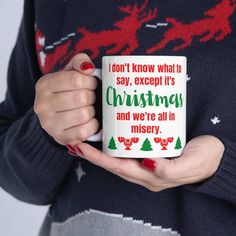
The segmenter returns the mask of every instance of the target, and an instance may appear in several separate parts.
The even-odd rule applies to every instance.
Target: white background
[[[40,226],[46,213],[48,207],[43,207],[26,204],[16,200],[0,188],[0,236],[33,236],[37,235]],[[6,76],[7,66],[10,54],[15,42],[18,29],[22,14],[23,6],[23,0],[1,0],[0,15],[0,102],[4,99],[6,88]]]

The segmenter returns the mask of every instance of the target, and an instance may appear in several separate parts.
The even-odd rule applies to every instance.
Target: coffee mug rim
[[[183,58],[187,59],[187,57],[186,56],[172,55],[174,56],[170,55],[105,55],[107,56],[103,56],[102,59],[109,58],[128,58],[128,57],[132,58],[137,57],[135,58],[142,57],[164,57],[168,58],[166,57],[175,58]]]

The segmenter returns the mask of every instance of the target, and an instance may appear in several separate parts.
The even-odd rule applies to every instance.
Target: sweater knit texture
[[[50,204],[50,209],[40,232],[40,236],[76,236],[119,236],[128,235],[161,236],[176,235],[191,236],[236,235],[236,128],[235,124],[236,110],[236,2],[232,0],[201,0],[195,1],[177,0],[131,0],[101,1],[89,0],[25,0],[24,12],[17,40],[9,62],[8,79],[8,88],[5,99],[0,105],[0,186],[18,199],[34,204]],[[225,146],[225,151],[220,165],[215,174],[205,181],[194,185],[181,186],[155,193],[135,184],[130,183],[83,159],[76,159],[68,154],[66,148],[58,144],[41,128],[38,117],[33,110],[36,82],[42,75],[62,70],[72,57],[81,52],[88,53],[97,68],[101,68],[102,55],[163,55],[186,56],[188,61],[187,104],[187,141],[200,135],[212,135],[220,139]],[[96,90],[96,116],[102,124],[101,93],[101,82]],[[90,144],[101,149],[101,142]]]

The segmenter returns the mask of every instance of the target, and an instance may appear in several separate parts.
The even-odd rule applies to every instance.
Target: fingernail
[[[82,156],[84,155],[81,149],[77,146],[76,148],[78,153]]]
[[[156,162],[150,159],[144,159],[141,163],[142,166],[146,169],[151,170],[149,171],[154,171],[156,167]]]
[[[66,144],[67,149],[68,148],[70,152],[75,153],[76,153],[76,152],[75,148],[71,145],[70,144]]]
[[[86,62],[82,62],[80,65],[80,69],[83,71],[90,69],[94,69],[96,67],[90,62],[84,61]]]
[[[73,156],[78,158],[78,155],[76,153],[69,151],[68,150],[68,154],[72,155]]]

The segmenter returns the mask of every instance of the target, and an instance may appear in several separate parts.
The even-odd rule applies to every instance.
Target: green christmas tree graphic
[[[108,148],[112,150],[116,150],[117,149],[115,141],[113,137],[112,136],[109,142]]]
[[[143,147],[139,150],[146,151],[152,151],[153,150],[150,142],[148,138],[146,138],[143,143],[142,146]]]
[[[179,137],[178,138],[175,145],[175,149],[181,149],[182,147],[181,141]]]

